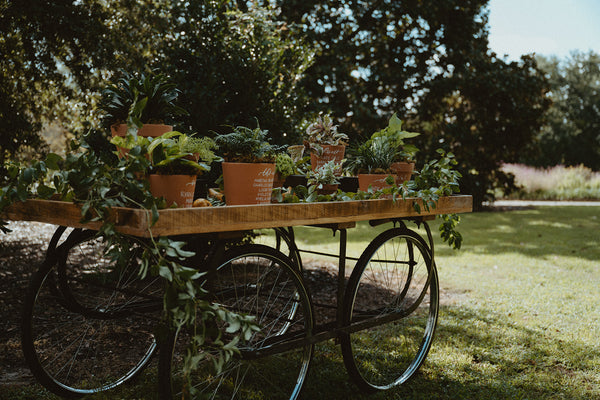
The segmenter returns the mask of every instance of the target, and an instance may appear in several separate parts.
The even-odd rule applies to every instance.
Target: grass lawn
[[[437,331],[429,356],[420,370],[407,384],[389,392],[368,396],[361,394],[348,378],[344,368],[339,347],[331,341],[318,346],[305,388],[304,397],[310,399],[580,399],[600,399],[600,245],[600,207],[542,207],[502,212],[488,212],[463,215],[460,229],[465,239],[462,251],[451,251],[445,244],[437,243],[436,254],[441,292],[441,305]],[[308,228],[297,229],[300,246],[318,250],[336,251],[336,247],[323,243],[333,243],[330,231]],[[137,386],[93,398],[154,398],[154,384],[147,382]],[[374,235],[373,229],[363,224],[349,231],[349,250],[356,255]],[[23,398],[48,398],[35,387],[18,389]],[[0,391],[0,398],[13,395]],[[153,381],[151,373],[144,379]]]

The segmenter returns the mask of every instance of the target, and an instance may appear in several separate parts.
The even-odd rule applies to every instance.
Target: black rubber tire
[[[425,359],[431,345],[436,325],[439,305],[438,280],[435,266],[431,259],[431,253],[423,238],[406,228],[392,228],[378,235],[365,250],[359,259],[350,277],[344,303],[344,324],[355,323],[355,327],[340,336],[344,364],[352,379],[363,391],[368,393],[392,388],[405,382],[416,372]],[[370,321],[379,321],[378,325],[368,327]],[[365,325],[356,327],[359,321]]]
[[[49,257],[33,276],[25,299],[22,317],[22,348],[33,375],[50,391],[64,397],[79,397],[113,388],[133,378],[147,365],[157,347],[154,330],[161,316],[164,285],[160,278],[140,279],[136,253],[136,245],[133,241],[130,262],[126,268],[116,269],[111,259],[103,255],[103,244],[92,231],[74,230],[56,250],[55,257]]]
[[[311,336],[314,323],[311,300],[293,261],[278,250],[262,245],[252,244],[226,251],[208,275],[206,285],[212,301],[227,309],[254,317],[261,330],[254,333],[248,341],[238,343],[239,353],[225,363],[221,373],[216,374],[209,354],[205,353],[199,367],[190,377],[191,388],[202,398],[219,399],[246,398],[297,399],[304,384],[314,349],[314,344],[304,341],[294,348],[283,352],[275,350],[286,339],[294,338],[302,341]],[[161,392],[160,399],[187,398],[190,387],[181,375],[183,355],[187,348],[191,337],[190,332],[173,332],[160,349],[159,374]],[[220,326],[224,343],[232,338]]]

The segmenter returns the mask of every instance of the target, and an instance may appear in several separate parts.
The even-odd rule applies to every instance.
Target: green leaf
[[[40,198],[46,199],[50,198],[56,191],[54,188],[46,186],[47,185],[41,184],[40,184],[37,189],[37,193]]]
[[[49,153],[46,157],[45,162],[48,168],[53,170],[57,170],[61,169],[59,164],[64,160],[60,156],[54,153]]]
[[[391,131],[401,131],[402,125],[402,121],[398,118],[396,113],[394,113],[390,119],[388,125]]]
[[[160,265],[158,266],[159,270],[159,275],[167,280],[167,281],[172,282],[173,278],[172,272],[170,268],[168,266],[164,265]]]

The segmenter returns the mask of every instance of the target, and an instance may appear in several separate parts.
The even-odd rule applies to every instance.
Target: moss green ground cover
[[[454,252],[438,242],[436,252],[441,291],[441,308],[436,337],[426,362],[410,382],[391,392],[369,396],[362,395],[348,379],[338,346],[330,342],[318,346],[304,394],[307,399],[552,399],[600,399],[600,245],[600,207],[543,207],[503,212],[488,212],[464,215],[461,226],[465,241],[462,251]],[[335,250],[335,246],[326,246],[322,243],[332,243],[330,231],[302,227],[297,231],[302,245],[314,249]],[[151,371],[139,385],[94,398],[155,398]],[[348,232],[350,251],[356,254],[373,236],[373,229],[364,224]],[[49,398],[36,388],[19,388],[22,398]]]

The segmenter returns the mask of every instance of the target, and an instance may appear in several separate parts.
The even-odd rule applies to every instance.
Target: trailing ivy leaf
[[[151,209],[152,218],[151,221],[151,226],[155,226],[153,225],[158,221],[159,217],[158,209],[156,203],[153,203]]]
[[[159,265],[158,267],[159,271],[159,275],[167,280],[167,281],[172,282],[173,280],[173,275],[171,270],[168,266],[164,265]]]
[[[169,246],[166,250],[166,255],[171,257],[186,258],[191,257],[196,254],[193,252],[184,250],[183,248],[186,244],[185,242],[177,241],[170,241]]]

